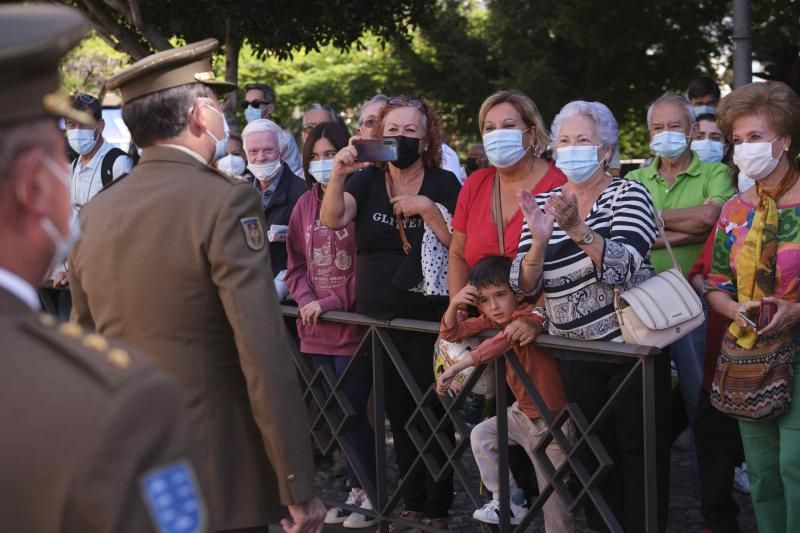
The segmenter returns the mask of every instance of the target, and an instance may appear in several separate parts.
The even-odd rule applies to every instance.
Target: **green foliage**
[[[125,54],[115,51],[94,34],[84,41],[63,59],[60,71],[63,86],[68,93],[85,92],[97,96],[100,92],[104,82],[107,79],[130,63],[129,57]]]

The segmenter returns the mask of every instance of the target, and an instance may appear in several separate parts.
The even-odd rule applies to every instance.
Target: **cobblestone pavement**
[[[667,531],[671,533],[699,532],[702,527],[699,503],[694,497],[691,480],[690,456],[684,435],[673,448],[672,455],[669,521]],[[450,531],[473,532],[489,531],[488,527],[481,530],[480,524],[471,518],[474,509],[469,497],[461,488],[460,483],[456,478],[455,485],[455,497],[450,517]],[[343,502],[347,494],[347,489],[344,477],[332,474],[330,469],[319,468],[317,475],[317,485],[321,496],[327,502]],[[741,508],[739,519],[743,533],[756,532],[755,521],[749,496],[736,492],[735,497]],[[479,478],[469,447],[461,459],[469,470],[474,483],[478,484]],[[386,458],[391,480],[397,479],[397,472],[391,454]],[[544,532],[543,522],[540,514],[528,531]],[[340,527],[326,526],[325,532],[350,531]],[[587,531],[583,519],[578,517],[577,531]],[[391,447],[391,441],[387,441],[387,447]],[[375,527],[368,530],[375,531]]]

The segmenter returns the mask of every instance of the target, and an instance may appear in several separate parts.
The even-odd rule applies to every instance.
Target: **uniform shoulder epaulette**
[[[32,320],[24,320],[19,327],[32,338],[52,347],[54,352],[63,355],[105,388],[118,388],[138,374],[144,365],[141,357],[96,333],[88,332],[75,322],[59,323],[52,315],[41,314]]]

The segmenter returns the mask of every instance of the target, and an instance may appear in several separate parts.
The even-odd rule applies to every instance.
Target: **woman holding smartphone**
[[[337,154],[321,210],[321,221],[331,229],[341,230],[354,220],[357,250],[356,271],[356,311],[385,321],[398,317],[439,322],[447,306],[447,296],[426,295],[422,290],[424,277],[421,250],[426,228],[435,234],[441,248],[449,248],[451,236],[445,215],[452,216],[461,186],[454,174],[441,168],[441,137],[435,112],[430,105],[417,97],[390,97],[379,116],[378,128],[384,139],[396,139],[397,159],[386,164],[372,165],[358,158],[358,151],[352,144],[361,140],[357,137]],[[452,473],[443,476],[437,482],[421,463],[411,470],[418,452],[405,427],[416,406],[393,363],[385,361],[384,391],[374,391],[384,394],[387,414],[391,424],[398,465],[406,483],[403,497],[405,505],[404,518],[426,522],[438,529],[446,528],[448,512],[453,498]],[[431,360],[435,335],[390,329],[391,337],[420,390],[425,393],[434,382]],[[389,531],[404,531],[408,526],[393,523]]]
[[[752,83],[736,90],[721,101],[717,111],[720,129],[734,144],[733,163],[757,184],[728,201],[723,207],[717,227],[712,270],[707,282],[709,304],[718,312],[733,321],[723,341],[723,354],[770,353],[773,346],[790,346],[795,377],[800,371],[800,358],[797,354],[797,326],[800,321],[799,287],[800,283],[800,184],[796,157],[800,151],[800,97],[782,82]],[[751,492],[758,528],[762,533],[800,531],[800,388],[795,383],[792,400],[785,412],[780,416],[738,421],[752,486]],[[770,402],[775,389],[759,390],[759,405]]]

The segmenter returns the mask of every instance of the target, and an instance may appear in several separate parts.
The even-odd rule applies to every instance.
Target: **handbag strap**
[[[653,218],[657,229],[664,243],[666,249],[670,257],[674,267],[680,272],[683,273],[677,261],[671,246],[666,236],[662,217],[659,216],[653,205]],[[616,205],[619,196],[625,184],[623,178],[619,178],[622,182],[617,188],[612,200],[610,208],[612,212],[612,225],[613,223],[613,211]]]
[[[500,252],[501,257],[505,255],[504,239],[504,235],[501,200],[499,175],[496,173],[494,178],[492,190],[491,203],[491,219],[496,228]]]
[[[408,240],[404,227],[403,223],[404,221],[404,217],[398,215],[397,220],[397,228],[401,239],[403,252],[407,255],[411,252],[411,245]],[[393,187],[392,186],[391,179],[387,169],[385,177],[387,189],[389,194],[390,199],[394,197]]]

